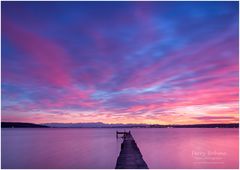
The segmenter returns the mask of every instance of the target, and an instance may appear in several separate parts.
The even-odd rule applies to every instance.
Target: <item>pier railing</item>
[[[126,132],[127,131],[122,132],[116,131],[116,138],[119,138],[119,134],[121,138],[123,138],[127,136],[125,135],[130,135],[132,133],[130,131]]]

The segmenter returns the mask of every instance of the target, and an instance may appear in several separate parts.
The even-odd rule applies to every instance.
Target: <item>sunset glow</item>
[[[59,122],[63,123],[88,122],[120,123],[175,124],[238,123],[238,89],[238,49],[238,2],[97,2],[2,2],[2,85],[2,121],[11,121],[41,123]]]

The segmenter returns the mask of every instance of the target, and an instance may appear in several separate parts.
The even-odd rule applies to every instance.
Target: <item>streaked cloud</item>
[[[21,121],[41,123],[46,122],[94,122],[101,121],[107,123],[150,123],[173,124],[212,123],[227,123],[238,122],[239,69],[238,62],[238,2],[232,2],[78,2],[2,2],[2,121]]]

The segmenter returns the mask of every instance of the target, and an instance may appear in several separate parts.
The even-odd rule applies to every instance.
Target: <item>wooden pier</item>
[[[119,155],[117,161],[115,169],[148,169],[148,167],[144,160],[143,161],[142,155],[130,131],[128,132],[118,132],[117,130],[116,135],[117,139],[119,136],[117,135],[122,135],[123,141],[121,145],[121,150]]]

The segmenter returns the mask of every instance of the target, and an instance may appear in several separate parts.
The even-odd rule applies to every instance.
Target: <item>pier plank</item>
[[[148,167],[144,160],[143,159],[142,155],[133,137],[130,132],[117,132],[117,136],[118,138],[118,134],[122,134],[123,141],[121,145],[121,150],[117,160],[116,167],[114,168],[119,169],[148,169]]]

